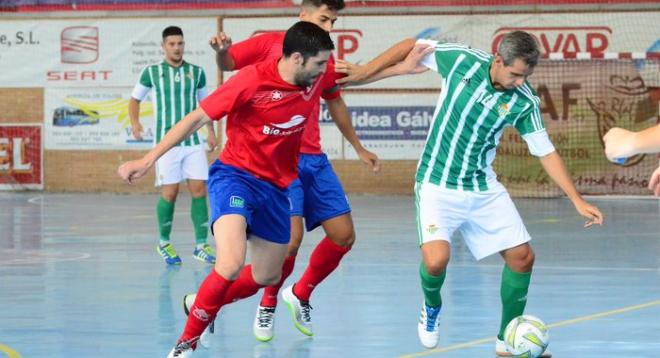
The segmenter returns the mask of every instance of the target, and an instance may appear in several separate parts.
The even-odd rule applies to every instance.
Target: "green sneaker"
[[[163,246],[157,245],[157,251],[164,259],[166,264],[171,265],[181,265],[182,261],[178,255],[174,250],[172,245],[169,243]]]
[[[207,244],[203,244],[205,245],[201,248],[196,248],[193,253],[193,257],[196,259],[205,263],[211,264],[215,264],[216,259],[215,254],[215,253],[212,248]]]

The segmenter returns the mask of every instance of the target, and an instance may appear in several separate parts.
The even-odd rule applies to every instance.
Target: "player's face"
[[[327,7],[324,3],[321,7],[317,7],[309,6],[303,7],[299,17],[301,21],[304,21],[313,23],[325,30],[327,32],[331,31],[337,19],[338,15],[336,10],[332,10]]]
[[[328,60],[330,55],[330,51],[320,51],[316,56],[310,57],[305,61],[301,61],[294,77],[294,81],[297,86],[304,87],[309,87],[325,72]]]
[[[170,62],[178,63],[182,61],[184,51],[185,43],[182,36],[178,35],[167,36],[163,41],[162,48],[165,54],[165,58]]]
[[[495,68],[493,81],[496,88],[500,87],[504,89],[513,89],[522,86],[527,78],[533,73],[534,68],[526,64],[523,60],[516,58],[511,65],[507,66],[499,55],[497,55],[493,62],[494,70]]]

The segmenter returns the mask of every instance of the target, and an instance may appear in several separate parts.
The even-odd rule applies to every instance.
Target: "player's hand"
[[[587,228],[592,226],[595,224],[602,225],[604,220],[603,215],[598,208],[590,204],[583,200],[581,200],[575,204],[576,209],[580,215],[589,219],[585,222],[584,227]]]
[[[133,184],[136,180],[145,175],[151,166],[143,157],[142,159],[134,160],[125,163],[121,165],[118,169],[117,173],[125,182],[129,184]]]
[[[619,158],[626,158],[636,154],[635,147],[635,133],[621,128],[613,127],[603,136],[603,142],[605,146],[605,154],[610,161],[614,161]]]
[[[396,65],[401,68],[402,73],[411,74],[415,74],[422,73],[428,70],[429,68],[419,63],[429,54],[436,50],[428,44],[419,43],[421,44],[416,44],[403,61]]]
[[[363,148],[356,150],[357,154],[362,162],[368,165],[374,174],[377,174],[380,170],[380,161],[377,155]]]
[[[652,174],[650,178],[648,188],[653,191],[655,196],[660,196],[660,165]]]
[[[217,145],[217,141],[216,136],[212,133],[208,133],[207,139],[207,143],[209,151],[213,151],[216,149]]]
[[[232,44],[232,39],[223,32],[218,33],[220,34],[214,36],[209,40],[209,44],[215,52],[226,52]]]
[[[136,123],[132,125],[132,131],[133,137],[137,140],[142,141],[143,139],[142,135],[143,129],[142,125],[140,123]]]
[[[337,80],[336,79],[336,83],[342,85],[355,82],[359,83],[367,79],[369,75],[367,66],[351,63],[347,61],[338,59],[335,63],[335,72],[345,74],[346,76]]]

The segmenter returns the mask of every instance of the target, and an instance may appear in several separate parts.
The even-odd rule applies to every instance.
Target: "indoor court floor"
[[[155,195],[9,193],[0,193],[0,356],[17,357],[165,357],[182,331],[185,319],[181,304],[183,294],[194,292],[211,267],[192,259],[193,238],[189,215],[190,197],[182,194],[177,203],[172,242],[184,261],[180,268],[167,268],[156,252]],[[315,337],[307,338],[295,330],[284,304],[277,308],[275,338],[269,343],[258,343],[251,332],[259,295],[223,308],[216,323],[216,333],[209,338],[209,349],[199,348],[194,357],[494,357],[494,336],[497,332],[500,315],[499,285],[502,262],[498,254],[476,263],[459,237],[454,237],[452,259],[444,287],[440,345],[435,350],[425,350],[418,341],[416,328],[422,297],[418,275],[419,254],[415,227],[413,198],[409,196],[350,196],[357,233],[357,242],[338,268],[314,293],[311,303]],[[568,199],[515,199],[532,238],[537,257],[526,312],[542,318],[550,327],[550,349],[557,358],[660,357],[660,200],[654,199],[588,198],[606,214],[605,226],[586,229]],[[288,285],[299,277],[322,233],[318,230],[307,234]]]

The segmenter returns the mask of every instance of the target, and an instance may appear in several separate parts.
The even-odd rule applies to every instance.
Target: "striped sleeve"
[[[490,55],[481,50],[471,48],[463,44],[453,43],[438,43],[437,41],[421,40],[417,43],[425,43],[435,47],[435,51],[422,60],[422,64],[446,78],[449,74],[457,61],[458,61],[462,58],[469,57],[477,61],[488,62],[490,58]]]
[[[140,76],[139,83],[145,87],[149,87],[149,88],[153,87],[153,82],[151,76],[151,72],[150,70],[151,66],[148,66],[143,69],[141,74]]]
[[[525,83],[517,89],[518,93],[526,100],[529,105],[523,112],[514,125],[520,134],[523,135],[540,131],[545,129],[544,124],[540,110],[540,100],[529,84]]]
[[[540,100],[529,84],[527,83],[517,89],[522,94],[522,98],[526,98],[529,104],[514,125],[517,130],[525,141],[531,154],[537,157],[542,157],[556,151],[552,143],[545,128],[540,109]]]

